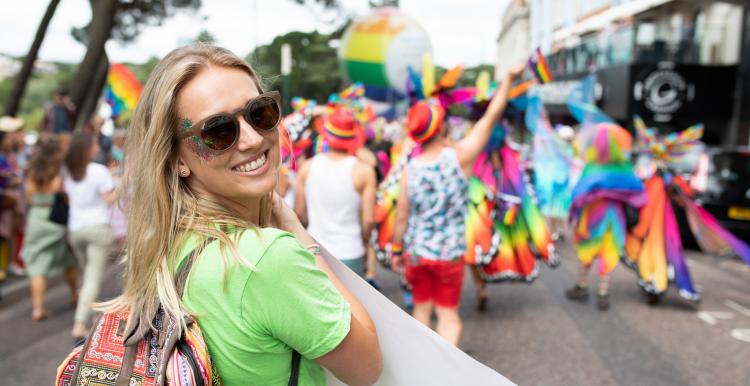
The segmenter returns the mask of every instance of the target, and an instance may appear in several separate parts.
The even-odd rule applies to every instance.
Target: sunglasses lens
[[[231,147],[234,143],[238,135],[238,125],[236,119],[234,117],[227,115],[220,115],[212,118],[206,122],[202,131],[201,132],[201,137],[205,145],[212,150],[225,150]]]
[[[279,106],[273,98],[267,97],[262,97],[252,102],[252,103],[246,111],[245,119],[249,123],[256,129],[268,131],[276,127],[280,119],[280,115]]]

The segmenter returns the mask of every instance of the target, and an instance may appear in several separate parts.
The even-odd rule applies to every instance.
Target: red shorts
[[[446,308],[453,308],[458,306],[460,298],[464,275],[464,263],[463,259],[449,262],[445,261],[432,261],[421,259],[420,264],[416,266],[411,266],[407,263],[406,272],[406,278],[412,287],[412,294],[414,303],[424,303],[432,301],[438,306]]]

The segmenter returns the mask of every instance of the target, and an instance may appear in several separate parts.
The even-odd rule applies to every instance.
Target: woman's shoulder
[[[237,246],[240,253],[247,259],[256,264],[267,266],[287,259],[304,249],[292,234],[286,231],[275,228],[267,227],[266,228],[248,229],[244,230],[239,237]]]

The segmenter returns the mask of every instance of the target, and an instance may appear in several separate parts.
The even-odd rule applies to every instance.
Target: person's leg
[[[581,301],[586,301],[589,295],[588,290],[588,273],[591,265],[580,264],[579,268],[578,277],[576,284],[565,292],[566,297],[572,300]]]
[[[76,266],[71,266],[66,268],[64,272],[64,276],[68,286],[71,293],[71,303],[75,306],[77,306],[78,298],[78,291],[77,282],[78,270]]]
[[[83,279],[75,314],[75,322],[72,334],[75,337],[85,336],[91,312],[91,305],[96,299],[98,295],[105,266],[111,251],[111,230],[108,225],[99,226],[90,228],[79,231],[81,242],[77,249],[84,249],[86,263],[83,269]]]
[[[486,304],[488,300],[487,289],[487,283],[482,279],[479,271],[479,267],[475,265],[470,265],[470,270],[472,274],[473,281],[477,290],[477,309],[481,311],[486,310]]]
[[[608,294],[610,278],[608,273],[600,277],[599,286],[597,293],[597,308],[603,311],[609,309],[610,304],[609,303],[609,298]]]
[[[353,259],[345,259],[339,260],[345,265],[354,272],[361,277],[364,273],[365,268],[364,267],[364,259],[361,257]]]
[[[47,284],[47,280],[45,276],[39,275],[30,276],[30,287],[32,302],[32,321],[40,321],[46,318],[46,313],[44,304],[44,300]]]
[[[374,249],[369,245],[367,245],[366,250],[365,260],[366,264],[366,271],[364,275],[365,280],[372,286],[379,291],[380,288],[376,281],[377,277],[377,260]]]
[[[462,322],[459,313],[458,307],[444,308],[445,307],[436,306],[437,324],[436,332],[449,342],[455,346],[458,346],[462,331]]]
[[[10,258],[9,251],[9,245],[7,239],[3,238],[0,238],[0,281],[7,279],[7,271],[9,267]]]
[[[459,313],[459,305],[464,276],[465,272],[463,259],[455,262],[443,264],[439,266],[435,267],[435,297],[437,320],[437,325],[436,332],[456,347],[459,343],[462,330],[462,322]]]
[[[413,307],[412,316],[427,327],[431,327],[431,317],[434,304],[433,301],[434,292],[433,287],[433,280],[429,266],[421,265],[412,267],[407,265],[406,277],[412,288]]]
[[[431,318],[433,307],[433,301],[427,301],[425,302],[415,302],[413,308],[413,312],[412,316],[421,323],[431,329]]]

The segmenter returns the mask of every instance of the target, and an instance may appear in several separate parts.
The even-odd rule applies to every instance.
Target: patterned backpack
[[[126,332],[127,313],[106,313],[99,317],[89,335],[82,344],[75,347],[58,368],[54,385],[59,386],[82,386],[86,385],[111,386],[221,386],[221,381],[208,353],[203,334],[198,324],[190,314],[183,314],[187,327],[182,336],[176,335],[177,319],[168,316],[161,306],[153,322],[155,328],[141,334],[136,325]],[[178,269],[175,286],[181,298],[194,259],[212,239],[208,239],[200,246],[186,256],[184,264]],[[297,385],[299,372],[300,354],[294,351],[292,355],[292,368],[289,385]]]

